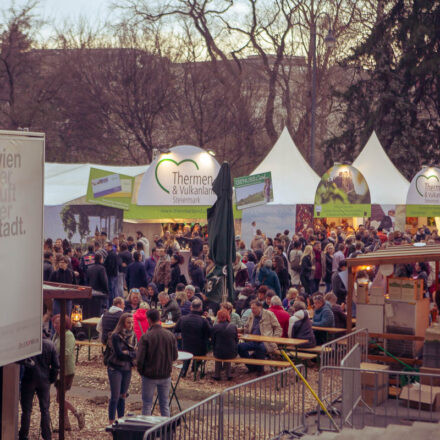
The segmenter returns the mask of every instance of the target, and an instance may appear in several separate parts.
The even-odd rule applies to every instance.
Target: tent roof
[[[86,163],[82,164],[45,163],[44,205],[51,206],[62,205],[76,199],[86,195],[90,171],[90,168],[95,168],[102,169],[129,176],[136,176],[145,172],[149,165],[135,166],[112,166]]]
[[[362,173],[368,183],[371,196],[371,204],[397,204],[402,205],[406,204],[406,199],[410,184],[398,170],[389,158],[380,143],[375,132],[373,132],[365,146],[352,165]]]
[[[310,166],[299,151],[289,133],[288,129],[284,128],[279,138],[273,147],[258,167],[254,170],[252,174],[271,172],[274,198],[273,204],[291,205],[300,204],[314,204],[315,194],[320,178]]]

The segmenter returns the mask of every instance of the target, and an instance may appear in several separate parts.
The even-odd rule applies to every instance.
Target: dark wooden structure
[[[65,408],[64,401],[65,403],[65,340],[66,322],[65,318],[66,314],[66,301],[69,300],[88,298],[92,298],[92,291],[91,287],[49,282],[45,282],[43,285],[43,293],[44,299],[56,299],[60,301],[60,374],[59,405],[59,439],[64,440],[65,428],[64,412]]]

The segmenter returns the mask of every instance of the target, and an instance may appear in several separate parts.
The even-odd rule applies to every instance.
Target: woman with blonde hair
[[[322,278],[326,286],[326,294],[332,289],[331,279],[332,279],[333,255],[335,251],[334,245],[332,243],[328,243],[323,252],[321,257],[322,265]]]
[[[300,261],[301,268],[300,273],[300,280],[303,287],[307,296],[311,296],[313,292],[311,291],[312,285],[311,281],[314,275],[314,254],[312,245],[307,245],[304,250],[303,254]]]
[[[142,299],[140,291],[138,288],[132,288],[129,292],[129,294],[126,301],[125,302],[125,307],[124,312],[128,312],[133,313],[138,309]]]

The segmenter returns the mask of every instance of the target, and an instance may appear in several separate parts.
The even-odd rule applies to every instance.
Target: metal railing
[[[440,384],[440,375],[434,375],[426,373],[399,371],[392,371],[379,368],[384,366],[378,365],[378,369],[347,368],[332,366],[321,367],[319,379],[321,383],[326,376],[342,375],[342,392],[341,399],[337,402],[333,402],[333,417],[340,429],[347,427],[361,429],[365,426],[385,427],[389,424],[407,424],[414,421],[435,422],[440,422],[440,388],[435,386]],[[326,416],[318,413],[318,429],[322,431],[335,431]]]
[[[305,426],[304,401],[305,387],[293,369],[289,368],[269,374],[224,390],[223,392],[216,394],[172,417],[167,421],[152,428],[144,434],[144,440],[163,439],[189,439],[211,440],[234,439],[265,440],[276,437],[285,431],[302,431]],[[303,375],[304,367],[301,365],[297,367]]]
[[[340,366],[343,359],[353,348],[358,343],[361,350],[361,362],[367,361],[368,355],[368,329],[360,329],[322,345],[320,369],[330,366]],[[342,376],[340,370],[329,369],[326,375],[320,375],[319,388],[319,396],[326,406],[331,408],[332,404],[340,399],[342,395]]]

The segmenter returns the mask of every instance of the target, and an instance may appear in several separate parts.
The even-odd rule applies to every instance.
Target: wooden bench
[[[90,340],[78,340],[75,342],[76,356],[76,364],[78,361],[79,351],[81,347],[85,346],[88,347],[88,359],[90,362],[90,355],[91,347],[100,347],[103,353],[103,351],[105,347],[106,346],[99,341],[94,340],[88,341]]]
[[[368,359],[371,360],[376,361],[393,364],[394,363],[398,363],[395,359],[389,356],[377,355],[368,355]],[[423,361],[421,359],[405,358],[395,356],[398,358],[398,359],[405,363],[409,365],[422,365]],[[408,373],[411,374],[411,372]]]
[[[197,370],[200,365],[200,375],[201,379],[205,374],[205,365],[207,361],[227,362],[231,363],[240,364],[244,364],[258,366],[267,366],[276,369],[282,368],[286,368],[290,367],[290,363],[286,361],[273,360],[269,359],[264,359],[242,358],[238,357],[231,359],[218,359],[211,355],[207,355],[203,356],[194,356],[193,359],[196,362],[194,366],[194,381],[196,380]]]

